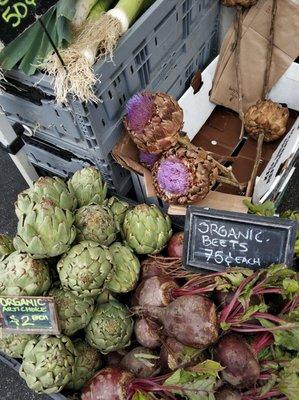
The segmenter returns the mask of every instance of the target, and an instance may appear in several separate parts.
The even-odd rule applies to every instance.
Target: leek
[[[58,103],[67,103],[68,95],[71,94],[76,95],[81,101],[92,100],[96,101],[97,99],[92,92],[92,88],[97,80],[93,73],[91,68],[94,63],[97,53],[97,43],[93,44],[93,41],[89,41],[88,44],[81,45],[82,38],[94,30],[94,24],[99,20],[103,13],[107,11],[115,0],[99,0],[91,7],[92,2],[88,1],[89,5],[89,14],[87,20],[81,24],[81,28],[77,29],[79,26],[78,18],[80,12],[86,16],[86,8],[84,11],[80,0],[78,1],[76,11],[76,22],[74,28],[76,33],[72,44],[67,48],[60,51],[60,55],[65,65],[62,65],[56,54],[52,54],[42,65],[46,72],[54,77],[54,89]]]
[[[12,42],[6,46],[0,53],[0,65],[4,71],[8,71],[17,66],[27,75],[33,75],[36,71],[40,63],[53,51],[53,47],[49,41],[47,36],[39,22],[36,22]],[[51,37],[54,43],[57,48],[65,47],[71,41],[72,37],[70,29],[70,22],[74,16],[75,12],[74,0],[63,0],[59,2],[44,15],[41,18]]]
[[[75,15],[72,22],[72,27],[76,30],[80,29],[83,24],[89,16],[90,12],[97,2],[99,0],[77,0],[76,6],[76,10]]]
[[[70,93],[83,102],[90,101],[98,102],[99,100],[94,93],[93,88],[98,79],[94,74],[92,67],[96,61],[98,56],[104,59],[108,58],[112,59],[113,52],[120,38],[130,27],[141,11],[144,11],[145,4],[149,4],[149,0],[119,0],[114,8],[108,11],[112,1],[106,0],[100,0],[96,5],[89,16],[88,21],[82,29],[71,46],[60,53],[67,69],[63,69],[57,61],[55,65],[48,63],[46,70],[55,77],[55,89],[57,101],[63,103],[67,102],[67,97]]]

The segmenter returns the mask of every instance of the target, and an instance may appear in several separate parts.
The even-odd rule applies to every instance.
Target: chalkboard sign
[[[50,297],[8,297],[0,297],[0,320],[3,330],[10,333],[44,334],[52,335],[56,335],[60,333],[54,299]]]
[[[190,206],[187,211],[185,226],[184,259],[183,262],[186,268],[208,270],[221,271],[231,266],[243,266],[254,270],[266,267],[273,263],[283,263],[287,265],[292,265],[296,235],[297,223],[286,219],[262,217],[237,213],[220,211],[210,209],[206,209]]]
[[[36,17],[44,14],[59,1],[57,0],[0,0],[0,41],[7,45],[15,39],[36,21]]]

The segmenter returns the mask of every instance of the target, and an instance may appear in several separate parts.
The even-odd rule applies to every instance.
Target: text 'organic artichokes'
[[[131,318],[129,310],[123,305],[116,301],[111,301],[108,303],[102,304],[98,306],[89,324],[85,330],[86,334],[86,338],[90,345],[100,350],[104,354],[124,348],[130,344],[130,340],[133,330],[133,319]]]
[[[97,205],[93,205],[80,208],[76,213],[75,218],[75,224],[78,231],[78,241],[91,240],[97,242],[102,245],[108,246],[115,241],[118,231],[112,214],[108,208]]]
[[[155,254],[160,252],[166,245],[171,236],[172,236],[171,221],[168,215],[164,215],[157,206],[153,205],[139,204],[131,210],[127,212],[123,226],[123,231],[126,242],[137,254]]]
[[[15,358],[22,358],[26,346],[29,341],[35,338],[36,337],[32,335],[22,334],[8,334],[0,338],[0,350],[9,356]]]
[[[101,365],[101,356],[98,350],[90,346],[85,342],[81,340],[78,340],[73,343],[76,351],[75,370],[71,380],[65,388],[77,391],[81,390],[84,386],[94,375]]]
[[[89,322],[92,316],[94,308],[94,299],[83,299],[77,296],[70,291],[57,288],[50,291],[49,296],[55,297],[54,298],[57,309],[60,325],[62,333],[68,336],[71,336],[81,329],[85,328]]]
[[[66,253],[57,264],[57,268],[63,288],[70,290],[80,297],[95,297],[101,293],[105,289],[105,285],[109,282],[112,276],[112,258],[108,250],[95,242],[89,241],[84,241],[73,247],[67,254]]]
[[[107,190],[106,183],[103,182],[100,172],[93,167],[87,167],[75,173],[72,178],[68,181],[68,185],[70,190],[74,191],[76,197],[78,201],[78,206],[81,207],[88,205],[95,204],[101,205],[104,201],[107,194]]]
[[[57,177],[40,177],[34,184],[31,188],[24,191],[19,194],[15,205],[16,213],[19,219],[23,214],[27,214],[31,210],[35,203],[37,203],[45,199],[49,200],[58,207],[64,210],[68,210],[72,211],[76,209],[77,201],[75,196],[72,190],[69,190],[63,180]]]
[[[63,210],[55,205],[51,200],[44,200],[35,204],[30,211],[19,219],[18,226],[17,235],[14,240],[14,245],[17,250],[29,253],[35,258],[48,258],[60,255],[67,251],[74,240],[76,236],[76,230],[73,225],[74,219],[73,213],[68,210]]]
[[[75,358],[76,354],[75,349],[70,339],[65,336],[56,337],[42,336],[40,338],[29,341],[26,346],[23,356],[23,362],[20,369],[20,376],[25,380],[28,387],[38,393],[46,393],[48,394],[60,392],[72,378],[75,368]]]
[[[44,295],[49,289],[51,284],[51,280],[48,266],[41,260],[35,260],[27,254],[15,252],[4,258],[0,263],[0,294],[8,296],[37,296]]]
[[[139,278],[140,268],[140,263],[138,259],[130,248],[119,243],[115,243],[110,246],[109,250],[112,256],[113,270],[113,274],[112,278],[107,285],[107,289],[115,293],[126,293],[131,291],[135,288]]]

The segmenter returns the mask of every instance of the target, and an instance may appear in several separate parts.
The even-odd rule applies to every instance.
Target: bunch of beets
[[[191,273],[182,267],[183,231],[172,236],[164,255],[147,257],[142,263],[141,281],[130,299],[132,312],[135,317],[134,340],[135,346],[129,351],[110,353],[107,357],[107,365],[95,375],[82,391],[82,400],[149,400],[153,399],[216,400],[243,400],[284,399],[299,400],[299,287],[297,273],[283,265],[271,265],[266,269],[254,271],[243,268],[230,268],[223,272],[204,275]]]

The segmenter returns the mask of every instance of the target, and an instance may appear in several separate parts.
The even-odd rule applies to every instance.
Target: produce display
[[[71,399],[94,400],[151,400],[155,399],[214,400],[224,399],[251,400],[273,399],[278,400],[297,400],[299,394],[298,339],[299,282],[295,271],[281,264],[256,271],[238,267],[229,267],[224,271],[203,275],[183,269],[182,262],[184,232],[176,232],[169,217],[153,205],[130,205],[117,197],[106,198],[107,192],[99,171],[88,168],[78,172],[65,184],[59,178],[41,178],[29,189],[19,195],[16,204],[17,216],[28,233],[25,237],[47,238],[43,251],[20,252],[19,243],[19,228],[13,245],[10,238],[1,235],[0,295],[46,295],[54,298],[61,331],[59,336],[45,336],[10,333],[0,338],[0,349],[9,356],[22,359],[20,374],[30,388],[39,393],[57,393],[61,391]],[[249,212],[263,216],[272,216],[276,211],[274,204],[253,205],[247,201]],[[298,211],[284,212],[281,217],[298,221]],[[47,211],[37,214],[36,210],[43,210],[44,205],[50,205],[50,215]],[[69,241],[69,231],[74,231],[74,237]],[[297,243],[294,256],[299,255]],[[92,240],[85,237],[92,234]]]

